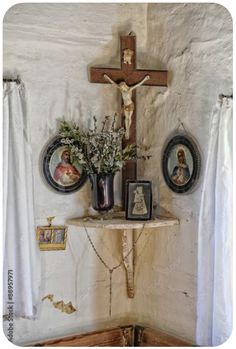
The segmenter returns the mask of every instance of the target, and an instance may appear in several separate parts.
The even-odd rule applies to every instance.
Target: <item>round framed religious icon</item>
[[[72,193],[80,189],[87,179],[87,176],[84,170],[82,165],[77,162],[71,162],[70,151],[69,147],[62,143],[62,138],[57,136],[58,137],[53,138],[47,146],[43,154],[43,174],[47,182],[54,190],[58,192],[67,194]]]
[[[167,184],[170,189],[177,193],[185,193],[193,189],[196,184],[198,178],[199,178],[201,163],[200,153],[196,144],[192,138],[188,135],[177,134],[170,139],[164,149],[162,159],[162,169],[164,178]]]

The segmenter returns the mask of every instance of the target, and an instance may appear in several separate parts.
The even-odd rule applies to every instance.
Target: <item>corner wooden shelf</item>
[[[145,221],[135,220],[125,220],[125,212],[118,212],[108,215],[104,215],[90,216],[75,218],[71,218],[67,220],[67,224],[82,227],[98,229],[115,229],[123,231],[122,236],[122,248],[123,252],[124,264],[126,270],[127,276],[127,290],[129,299],[134,297],[134,255],[133,251],[129,253],[133,246],[134,238],[134,230],[139,229],[153,229],[163,227],[178,225],[179,221],[176,217],[170,216],[170,213],[165,214],[161,213],[157,215],[150,220]],[[163,210],[159,210],[160,213]]]
[[[157,228],[165,226],[169,226],[178,225],[179,221],[177,218],[169,216],[163,216],[159,215],[149,220],[142,221],[138,220],[126,220],[124,212],[120,212],[118,213],[113,213],[111,218],[106,218],[100,215],[98,216],[91,216],[75,218],[71,218],[67,220],[67,224],[81,227],[101,229],[119,229],[123,230],[132,229],[153,228]]]

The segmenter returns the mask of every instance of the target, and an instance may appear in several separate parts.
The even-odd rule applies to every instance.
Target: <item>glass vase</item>
[[[92,206],[95,210],[100,211],[107,211],[113,208],[114,204],[114,174],[90,174],[89,176],[91,184],[92,204]]]

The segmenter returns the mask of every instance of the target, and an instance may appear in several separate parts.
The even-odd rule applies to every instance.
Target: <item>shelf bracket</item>
[[[134,298],[134,270],[135,250],[132,248],[135,242],[135,246],[138,239],[134,241],[134,231],[140,229],[144,229],[144,222],[145,224],[145,228],[151,229],[150,228],[156,229],[160,227],[174,226],[179,224],[179,220],[171,215],[167,212],[164,212],[160,207],[158,216],[154,216],[151,220],[145,221],[137,221],[125,220],[125,212],[118,212],[110,219],[103,219],[99,216],[88,216],[76,218],[71,218],[67,220],[68,224],[86,228],[103,229],[115,229],[121,230],[121,239],[123,262],[126,271],[127,281],[127,292],[129,298]]]
[[[128,297],[130,298],[134,298],[134,250],[130,251],[133,247],[133,239],[134,233],[133,229],[125,229],[122,233],[122,248],[124,261],[124,265],[126,270],[127,280],[127,289]]]

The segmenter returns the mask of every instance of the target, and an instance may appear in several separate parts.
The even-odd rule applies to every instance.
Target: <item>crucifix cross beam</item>
[[[141,81],[146,75],[150,75],[150,79],[144,83],[144,85],[153,86],[167,86],[167,71],[157,70],[150,70],[136,69],[136,37],[131,35],[127,36],[121,36],[120,40],[121,68],[106,68],[90,67],[90,82],[97,83],[108,83],[108,81],[104,78],[104,74],[108,75],[111,79],[119,83],[120,82],[125,81],[128,85],[132,85],[137,83]]]
[[[120,90],[122,99],[121,115],[122,117],[121,123],[125,128],[126,132],[123,141],[123,146],[136,142],[136,88],[142,85],[151,86],[167,86],[167,71],[158,70],[136,69],[136,38],[134,35],[120,36],[120,44],[121,66],[120,68],[112,68],[90,67],[90,82],[95,83],[104,83],[102,84],[110,83],[116,86]],[[137,175],[137,167],[136,162],[130,160],[122,171],[122,182],[123,202],[124,204],[125,192],[125,183],[127,179],[136,179]]]

